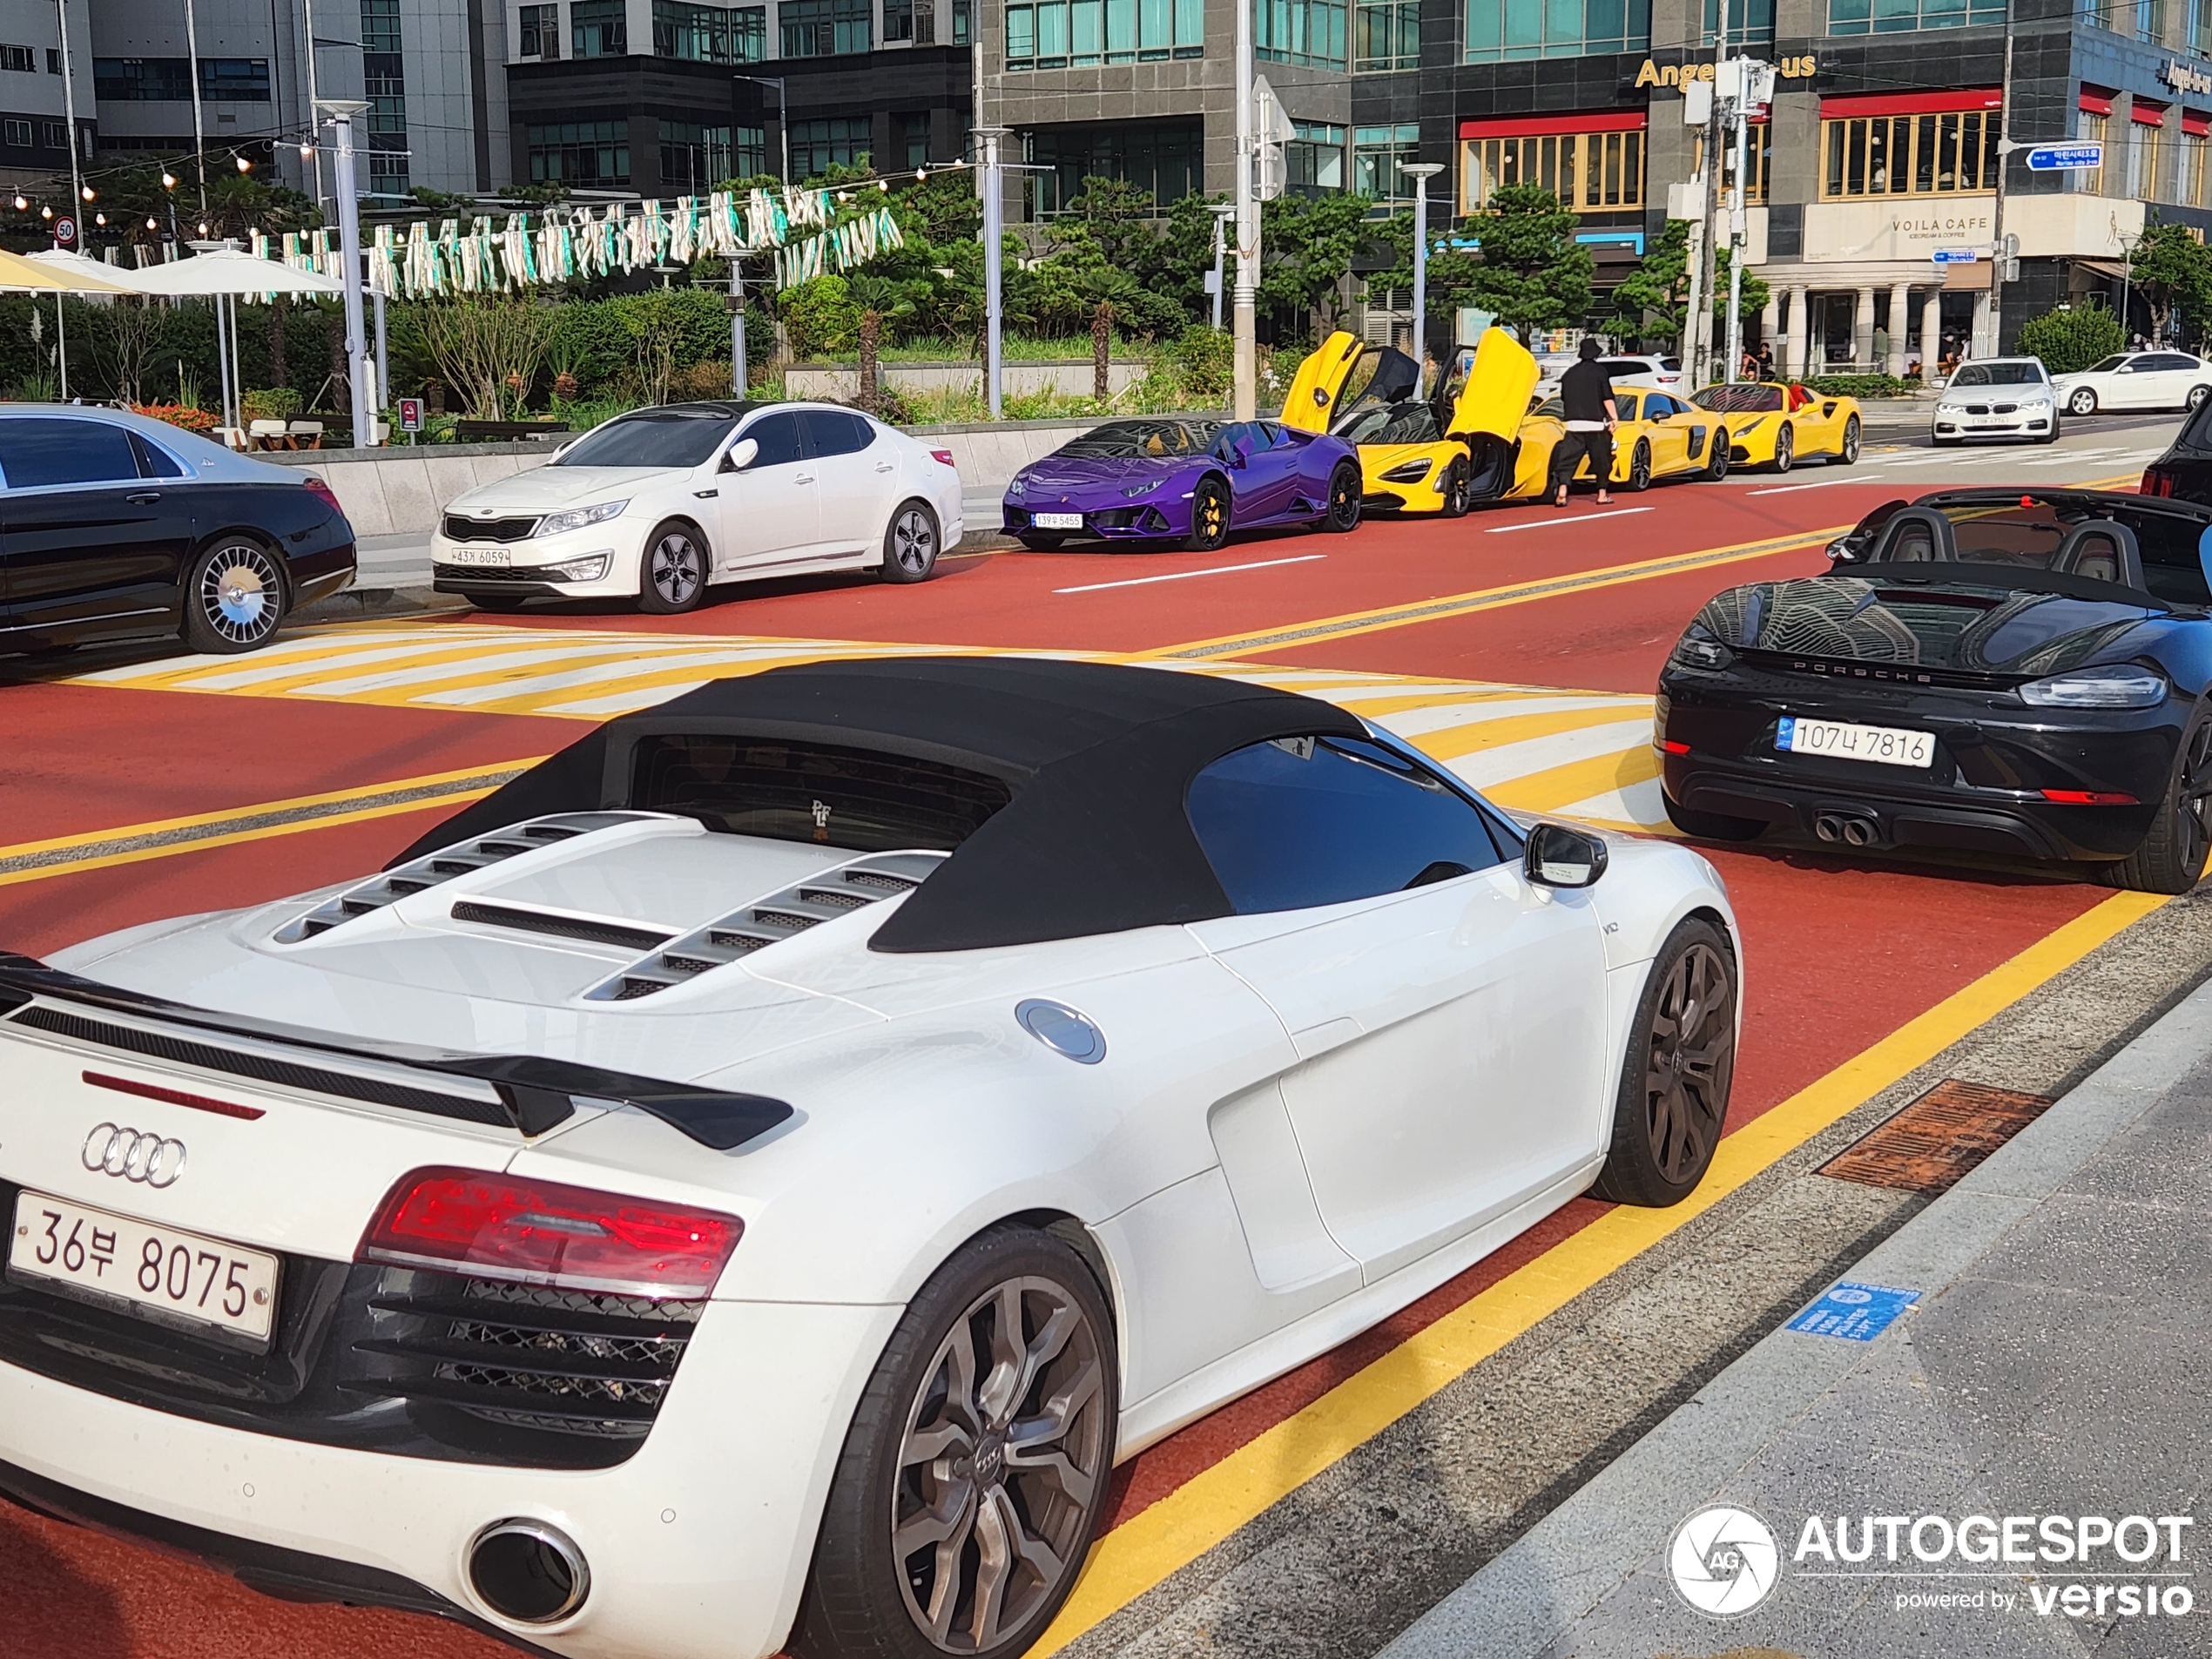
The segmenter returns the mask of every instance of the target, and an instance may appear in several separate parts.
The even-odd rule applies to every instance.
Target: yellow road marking
[[[1411,740],[1433,759],[1445,759],[1459,758],[1510,744],[1597,726],[1622,724],[1649,714],[1649,704],[1641,700],[1617,700],[1606,706],[1560,710],[1505,717],[1423,732]],[[1357,711],[1365,714],[1372,711],[1363,704]]]
[[[319,828],[464,803],[487,795],[509,779],[546,757],[534,756],[485,765],[224,810],[0,846],[0,887]]]
[[[1483,792],[1500,805],[1526,812],[1550,813],[1573,803],[1656,779],[1661,774],[1657,752],[1646,742],[1633,748],[1568,763],[1504,782]]]
[[[1692,1197],[1669,1210],[1617,1207],[1374,1361],[1295,1415],[1268,1430],[1103,1537],[1093,1548],[1074,1595],[1032,1652],[1032,1659],[1053,1654],[1209,1550],[1597,1283],[1728,1197],[1778,1160],[2166,902],[2161,896],[2117,894],[1938,1004],[1722,1141],[1708,1175]]]

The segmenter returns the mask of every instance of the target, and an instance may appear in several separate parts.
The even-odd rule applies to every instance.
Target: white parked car
[[[1615,386],[1656,388],[1681,395],[1685,377],[1681,360],[1677,356],[1653,354],[1614,354],[1598,359],[1598,367],[1606,372]],[[1543,368],[1536,395],[1545,401],[1557,395],[1560,377],[1578,361],[1571,356]]]
[[[2195,409],[2212,393],[2212,364],[2188,353],[2161,350],[2115,354],[2081,371],[2053,377],[2065,412],[2080,417],[2101,411]]]
[[[641,610],[664,615],[694,609],[711,583],[824,571],[876,570],[887,582],[919,582],[931,575],[940,551],[962,536],[961,489],[950,451],[929,447],[863,414],[840,406],[715,401],[637,409],[596,428],[557,451],[550,464],[467,491],[447,506],[432,542],[434,586],[488,610],[514,610],[533,597],[634,597]]]
[[[2039,358],[2031,357],[1976,360],[1959,366],[1939,395],[1931,420],[1931,441],[1937,446],[1954,446],[1970,438],[2027,437],[2042,444],[2053,442],[2060,435],[2060,395]]]
[[[1083,663],[954,658],[815,664],[717,683],[608,725],[471,806],[366,879],[266,906],[138,927],[35,961],[0,957],[0,1201],[14,1224],[0,1300],[0,1492],[211,1559],[284,1594],[431,1610],[557,1655],[682,1659],[1022,1653],[1050,1621],[1082,1568],[1117,1460],[1376,1324],[1586,1190],[1634,1204],[1676,1203],[1703,1176],[1725,1116],[1740,1009],[1737,929],[1722,880],[1687,846],[1512,821],[1395,739],[1330,705],[1210,676]]]

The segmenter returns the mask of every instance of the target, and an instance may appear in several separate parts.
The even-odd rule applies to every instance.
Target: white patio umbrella
[[[341,293],[344,287],[336,280],[226,246],[200,249],[192,258],[144,267],[130,273],[137,292],[177,297],[206,297],[216,300],[219,314],[219,356],[224,377],[225,424],[237,428],[233,364],[237,361],[235,296],[259,293]]]
[[[57,347],[60,374],[60,395],[65,401],[68,395],[65,327],[60,304],[63,293],[118,294],[137,292],[120,279],[120,272],[57,249],[23,257],[0,249],[0,291],[52,293],[56,298]]]

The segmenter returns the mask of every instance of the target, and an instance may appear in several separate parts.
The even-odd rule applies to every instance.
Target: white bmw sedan
[[[1512,820],[1397,739],[1332,705],[1211,675],[1082,662],[957,658],[813,664],[714,683],[594,731],[355,880],[255,908],[156,922],[36,961],[0,954],[0,1497],[213,1561],[273,1593],[434,1612],[564,1659],[1016,1659],[1075,1588],[1121,1459],[1389,1317],[1586,1190],[1624,1204],[1675,1204],[1698,1188],[1725,1123],[1741,1001],[1737,926],[1720,877],[1689,847]]]
[[[2195,409],[2212,392],[2212,363],[2185,352],[2164,350],[2123,353],[2110,355],[2085,370],[2055,375],[2053,381],[2067,414],[2085,417],[2103,411]]]
[[[435,590],[464,596],[482,610],[513,610],[532,598],[632,598],[645,613],[671,614],[693,610],[711,583],[825,571],[874,570],[887,582],[916,583],[931,576],[940,551],[962,536],[961,489],[950,451],[924,445],[864,414],[839,406],[711,401],[638,409],[598,427],[556,453],[550,464],[468,491],[448,505],[431,543]]]

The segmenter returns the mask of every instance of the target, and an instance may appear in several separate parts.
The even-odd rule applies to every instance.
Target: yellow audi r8
[[[1474,346],[1457,348],[1433,397],[1419,397],[1420,369],[1412,358],[1393,348],[1373,351],[1347,332],[1337,331],[1302,362],[1286,396],[1281,421],[1305,430],[1331,433],[1355,445],[1363,469],[1363,510],[1462,516],[1474,503],[1502,499],[1515,482],[1515,442],[1540,372],[1534,358],[1510,334],[1493,327]]]
[[[1640,492],[1657,479],[1686,476],[1718,480],[1726,475],[1733,455],[1730,436],[1725,420],[1662,390],[1632,386],[1615,388],[1614,401],[1618,421],[1614,435],[1610,485]],[[1562,405],[1556,397],[1538,403],[1522,424],[1514,483],[1505,498],[1517,500],[1541,497],[1547,491],[1552,455],[1564,435]],[[1591,464],[1586,456],[1579,463],[1575,476],[1579,482],[1592,479]]]
[[[1787,473],[1797,461],[1815,455],[1844,466],[1854,464],[1860,454],[1863,424],[1858,405],[1851,396],[1821,395],[1801,384],[1774,382],[1742,382],[1708,386],[1690,400],[1699,408],[1727,421],[1736,462]]]

